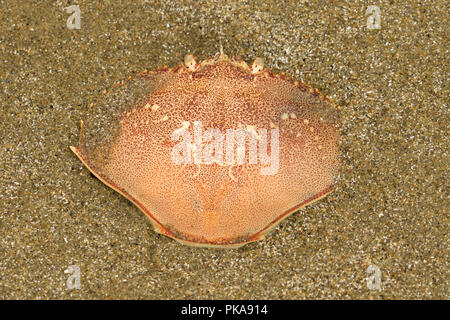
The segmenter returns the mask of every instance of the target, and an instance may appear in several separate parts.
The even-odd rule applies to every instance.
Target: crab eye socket
[[[193,55],[189,54],[185,56],[184,61],[185,66],[192,71],[194,71],[197,67],[197,63]]]
[[[257,73],[263,70],[264,66],[264,59],[259,57],[257,57],[253,63],[251,67],[251,69],[253,74]]]

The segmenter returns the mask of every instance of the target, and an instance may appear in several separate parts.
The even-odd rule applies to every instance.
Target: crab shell
[[[166,68],[145,72],[116,85],[110,90],[104,92],[97,102],[92,104],[87,119],[82,121],[79,145],[71,148],[88,169],[103,182],[130,200],[148,216],[156,231],[187,245],[223,247],[235,247],[261,239],[275,225],[301,207],[319,199],[333,190],[338,174],[339,108],[316,90],[305,84],[283,75],[276,75],[264,67],[259,57],[251,67],[239,59],[230,59],[223,53],[198,64],[192,56],[187,56],[184,63],[172,69]],[[267,129],[268,135],[276,129],[278,133],[278,168],[274,174],[262,174],[262,168],[267,167],[267,163],[250,163],[248,154],[243,162],[229,161],[206,163],[199,161],[174,163],[173,151],[180,142],[173,139],[173,132],[194,134],[194,123],[201,123],[203,131],[213,128],[225,133],[227,129],[243,128],[260,140],[259,129]],[[209,144],[204,141],[199,144],[192,143],[184,152],[193,154]],[[267,150],[275,151],[275,141],[267,137]],[[244,143],[250,153],[250,138]]]

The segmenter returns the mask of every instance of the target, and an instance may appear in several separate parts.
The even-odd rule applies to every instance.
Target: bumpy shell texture
[[[273,226],[299,208],[320,198],[332,191],[338,175],[339,112],[330,100],[303,83],[282,75],[275,75],[267,69],[249,67],[244,61],[228,59],[225,55],[220,54],[199,64],[192,60],[173,69],[166,68],[141,74],[113,87],[91,106],[88,116],[82,123],[79,145],[71,148],[92,173],[109,186],[128,198],[147,215],[157,231],[186,244],[204,246],[237,246],[261,239]],[[201,155],[213,140],[218,141],[220,137],[214,134],[221,132],[224,140],[228,129],[244,129],[259,148],[253,149],[249,138],[244,141],[245,161],[226,161],[228,155],[221,155],[218,149],[209,149],[211,155],[225,160],[211,163],[195,162],[195,154]],[[267,157],[277,151],[277,162],[263,162],[259,153],[251,160],[250,151],[263,149],[261,128],[267,131]],[[173,160],[176,147],[193,160],[180,163]],[[204,140],[195,142],[195,130],[200,122]],[[181,137],[192,137],[192,144],[179,148]],[[271,174],[262,174],[262,168],[275,168]],[[217,131],[208,137],[205,131],[212,128]],[[174,139],[174,133],[178,134],[179,140]]]

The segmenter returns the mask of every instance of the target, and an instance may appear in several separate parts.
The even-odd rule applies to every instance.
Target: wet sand
[[[258,1],[217,3],[193,1],[140,1],[120,5],[115,1],[7,1],[0,2],[0,172],[0,299],[118,298],[177,299],[191,298],[242,299],[386,299],[448,299],[448,161],[448,5],[445,1],[377,1],[381,16],[380,29],[367,29],[366,1]],[[220,42],[229,56],[239,56],[250,63],[258,56],[265,57],[267,65],[277,72],[283,71],[317,88],[341,106],[343,125],[341,144],[343,170],[335,192],[289,217],[262,241],[231,250],[206,249],[187,247],[154,232],[149,220],[134,205],[91,175],[68,147],[78,142],[80,121],[98,95],[116,82],[147,69],[177,65],[189,52],[201,60],[218,52]],[[66,21],[70,15],[62,9],[76,3],[81,9],[81,29],[68,30]],[[80,267],[80,288],[68,289],[66,268],[72,265]],[[371,264],[381,273],[380,289],[367,284],[368,268]]]

